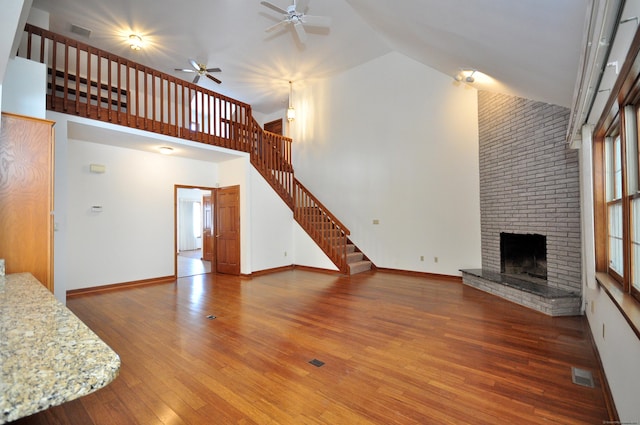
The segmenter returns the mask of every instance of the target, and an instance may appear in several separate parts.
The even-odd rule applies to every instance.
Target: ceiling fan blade
[[[297,22],[294,24],[294,28],[298,37],[299,41],[303,44],[307,43],[306,42],[307,36],[302,23],[301,22]]]
[[[200,76],[198,73],[194,78],[193,83],[197,83],[199,81],[200,77]]]
[[[175,71],[189,72],[191,73],[196,72],[195,70],[191,69],[179,68],[175,68]]]
[[[207,78],[208,78],[217,83],[217,84],[221,84],[222,83],[221,80],[218,79],[209,74],[205,74]]]
[[[221,72],[221,69],[217,67],[215,68],[209,68],[205,70],[208,72]]]
[[[264,31],[269,32],[276,30],[278,28],[288,24],[290,22],[286,21],[282,21],[278,23],[269,27]]]
[[[303,15],[302,20],[304,24],[316,27],[330,27],[332,21],[330,17],[322,16]]]
[[[189,62],[197,72],[198,71],[200,70],[200,65],[193,59],[189,59]]]
[[[261,1],[261,4],[271,9],[284,15],[287,15],[288,13],[287,11],[267,1]]]

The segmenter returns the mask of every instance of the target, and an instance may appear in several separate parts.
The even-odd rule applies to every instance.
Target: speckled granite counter
[[[0,425],[80,397],[102,388],[117,377],[120,366],[119,356],[69,310],[55,299],[52,294],[31,275],[27,273],[0,276]]]

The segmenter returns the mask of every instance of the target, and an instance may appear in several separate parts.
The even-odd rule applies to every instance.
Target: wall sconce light
[[[288,107],[286,116],[288,121],[291,122],[295,119],[296,115],[296,111],[292,105],[292,81],[289,81],[290,88],[289,99],[289,107]]]
[[[474,74],[478,71],[475,69],[460,69],[460,71],[454,76],[454,80],[458,82],[462,82],[471,83],[475,82]]]
[[[129,44],[131,49],[137,51],[141,50],[143,44],[141,36],[135,34],[131,34],[130,36],[129,34]]]

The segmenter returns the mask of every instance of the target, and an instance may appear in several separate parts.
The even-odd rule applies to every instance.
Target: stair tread
[[[352,263],[348,264],[349,268],[349,274],[351,275],[367,271],[370,271],[372,265],[371,261],[365,260],[361,260],[363,261],[359,261]]]
[[[347,263],[349,264],[356,263],[362,260],[364,256],[362,252],[348,252],[347,255]]]

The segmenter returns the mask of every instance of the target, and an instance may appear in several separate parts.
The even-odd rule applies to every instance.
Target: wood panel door
[[[203,196],[203,212],[202,216],[203,220],[203,241],[202,260],[213,262],[215,257],[215,244],[214,231],[212,195],[208,194]]]
[[[215,213],[216,219],[215,227],[216,229],[216,271],[220,273],[240,275],[240,203],[239,198],[240,190],[240,186],[231,186],[233,187],[221,188],[216,191]]]
[[[38,119],[3,113],[1,118],[0,139],[0,258],[4,258],[6,263],[6,273],[29,272],[53,293],[53,152],[54,142],[52,121]]]
[[[264,130],[273,133],[280,135],[283,135],[283,121],[282,119],[278,119],[264,124]]]

